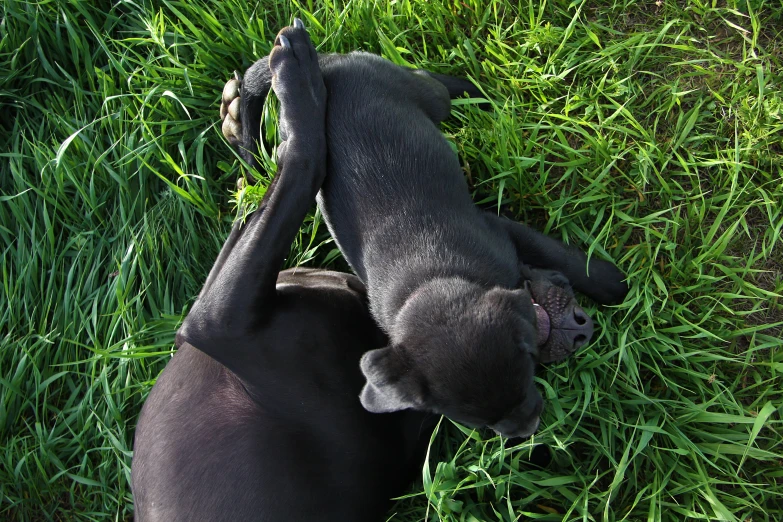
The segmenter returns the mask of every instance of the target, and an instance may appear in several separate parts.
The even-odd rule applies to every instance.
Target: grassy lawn
[[[598,325],[594,342],[569,360],[540,371],[539,385],[548,400],[540,432],[530,441],[513,447],[488,432],[474,432],[442,420],[421,480],[395,508],[391,520],[704,520],[783,521],[783,159],[783,3],[779,0],[522,1],[320,2],[2,0],[0,19],[0,520],[126,520],[134,509],[129,485],[133,430],[143,401],[172,353],[173,335],[203,282],[235,215],[231,192],[241,166],[220,135],[217,109],[224,80],[267,53],[276,31],[298,14],[322,52],[365,49],[397,62],[474,78],[497,106],[487,113],[462,100],[444,129],[459,154],[477,202],[617,262],[628,275],[632,291],[624,304],[609,310],[584,302]],[[315,215],[306,222],[287,263],[345,267]],[[543,443],[552,449],[552,461],[544,470],[529,464],[532,449]]]

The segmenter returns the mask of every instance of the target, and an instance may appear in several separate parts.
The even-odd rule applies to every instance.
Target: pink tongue
[[[538,346],[544,345],[547,341],[550,335],[551,328],[550,319],[545,309],[541,306],[535,303],[534,306],[536,313],[538,337],[537,342]]]

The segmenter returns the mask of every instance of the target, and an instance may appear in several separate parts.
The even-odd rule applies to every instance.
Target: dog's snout
[[[589,315],[580,307],[575,305],[572,314],[570,314],[566,328],[570,335],[573,348],[575,350],[587,344],[590,340],[593,334],[594,330],[593,322]]]

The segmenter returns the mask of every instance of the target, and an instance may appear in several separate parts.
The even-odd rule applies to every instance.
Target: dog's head
[[[524,288],[510,290],[502,288],[487,289],[458,278],[436,279],[417,289],[408,299],[399,314],[394,329],[390,332],[391,346],[365,353],[360,365],[367,381],[361,395],[362,405],[371,412],[390,412],[408,408],[439,413],[464,424],[475,427],[488,426],[507,437],[528,437],[536,431],[543,402],[533,380],[536,363],[562,359],[587,342],[592,334],[592,321],[576,303],[567,279],[555,271],[527,270]]]
[[[536,314],[529,291],[524,289],[485,288],[458,278],[432,280],[419,288],[409,297],[399,313],[390,337],[392,343],[389,347],[370,351],[362,357],[361,368],[368,381],[361,394],[362,405],[371,412],[387,412],[410,408],[438,413],[470,426],[489,426],[506,436],[528,436],[535,432],[543,402],[533,380],[538,353],[537,346]]]

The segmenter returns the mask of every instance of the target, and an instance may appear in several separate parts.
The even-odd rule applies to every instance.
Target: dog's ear
[[[368,411],[374,413],[386,413],[409,409],[417,409],[421,410],[425,408],[424,385],[422,376],[407,363],[405,355],[400,347],[388,347],[369,351],[364,354],[360,362],[361,369],[367,381],[360,395],[362,406]]]

